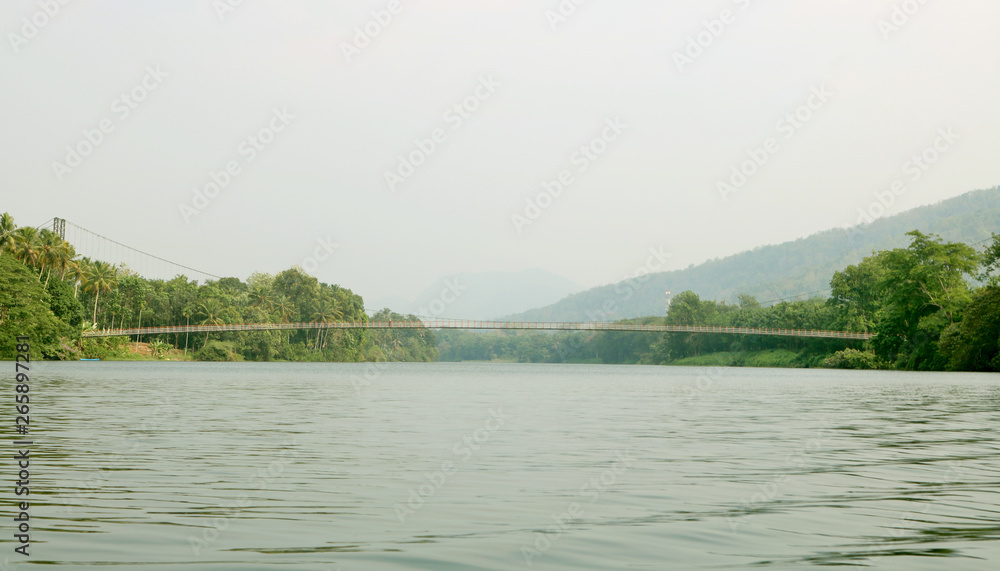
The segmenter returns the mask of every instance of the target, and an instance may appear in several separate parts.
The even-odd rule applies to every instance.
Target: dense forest
[[[81,332],[87,329],[194,324],[235,324],[239,323],[368,321],[362,298],[341,286],[324,284],[295,267],[274,275],[255,273],[245,282],[233,277],[200,284],[181,275],[167,281],[146,279],[127,269],[76,255],[74,247],[52,231],[16,226],[11,215],[0,215],[0,358],[12,358],[15,336],[29,335],[33,346],[48,358],[128,358],[128,338],[81,339]],[[434,333],[428,330],[373,331],[367,330],[298,330],[158,335],[143,337],[153,355],[214,361],[252,360],[319,361],[432,361],[438,358]],[[384,310],[372,318],[378,320],[412,320],[416,319]]]
[[[565,362],[817,366],[845,368],[892,368],[912,370],[1000,371],[1000,236],[995,235],[983,253],[968,245],[913,231],[908,233],[909,246],[878,251],[835,273],[830,283],[831,297],[785,302],[765,307],[750,295],[738,295],[738,303],[701,299],[697,293],[687,290],[674,298],[665,317],[622,320],[629,323],[732,326],[835,330],[876,333],[869,342],[733,335],[580,332],[566,333],[501,333],[479,334],[452,332],[438,334],[442,360],[484,360],[534,362]]]

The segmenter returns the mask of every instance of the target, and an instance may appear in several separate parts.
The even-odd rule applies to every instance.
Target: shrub
[[[94,359],[125,358],[131,355],[127,347],[131,339],[127,337],[123,337],[83,338],[82,342],[83,349],[81,357],[85,358]]]
[[[219,341],[211,341],[193,355],[198,361],[224,362],[235,361],[237,360],[235,347],[232,343]]]
[[[845,349],[836,353],[824,360],[823,366],[827,368],[866,370],[884,369],[888,367],[885,362],[880,361],[874,353],[855,349]]]

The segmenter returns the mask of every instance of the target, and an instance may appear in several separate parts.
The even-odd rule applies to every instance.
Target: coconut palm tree
[[[109,291],[117,285],[117,270],[114,266],[102,261],[96,261],[88,266],[84,285],[85,291],[90,291],[95,293],[95,298],[92,322],[96,323],[97,310],[100,293]]]
[[[319,302],[316,307],[311,316],[314,323],[329,323],[337,319],[342,318],[343,313],[337,307],[335,303],[324,299]],[[322,347],[326,346],[325,340],[329,329],[319,329],[317,333],[314,350],[321,348],[321,338],[322,340]]]
[[[47,271],[45,285],[47,286],[52,270],[55,269],[64,273],[67,263],[75,254],[71,245],[54,232],[46,229],[41,231],[40,235],[38,251],[38,260],[40,268],[39,279],[41,279],[41,275]]]
[[[78,291],[81,285],[86,284],[86,277],[89,273],[89,267],[92,263],[89,257],[82,257],[78,259],[71,260],[67,263],[66,272],[74,282],[74,297],[78,297]]]
[[[197,305],[196,313],[203,318],[200,324],[207,325],[221,325],[225,323],[221,315],[225,308],[221,302],[215,298],[210,298],[202,302]],[[209,340],[210,334],[206,332],[205,347]]]
[[[278,295],[273,302],[273,310],[278,316],[281,321],[286,323],[289,322],[290,318],[295,312],[295,307],[292,301],[286,295]]]
[[[61,239],[59,247],[59,255],[56,267],[60,273],[59,279],[61,280],[65,279],[67,273],[70,269],[73,262],[77,255],[75,248],[67,241]]]
[[[40,241],[38,230],[32,227],[20,227],[14,232],[13,245],[13,251],[16,259],[29,266],[36,267],[38,264]]]
[[[248,294],[248,301],[252,307],[260,307],[269,312],[273,309],[273,302],[271,294],[268,288],[260,285],[255,285]]]
[[[8,213],[3,213],[0,217],[0,255],[1,257],[6,250],[12,249],[15,237],[15,232],[17,227],[12,216]]]
[[[280,320],[285,323],[289,322],[291,316],[295,314],[295,307],[291,300],[286,296],[282,294],[277,296],[273,301],[273,307],[272,311],[276,313]],[[290,343],[290,332],[286,331],[286,345]]]

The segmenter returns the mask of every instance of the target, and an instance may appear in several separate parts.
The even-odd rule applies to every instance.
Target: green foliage
[[[106,337],[102,338],[83,338],[81,344],[82,348],[81,355],[82,358],[107,360],[130,358],[131,354],[128,347],[130,341],[128,337]]]
[[[949,326],[941,335],[940,348],[941,352],[948,360],[948,367],[953,370],[982,371],[991,371],[1000,370],[1000,286],[989,286],[980,289],[975,292],[962,320],[959,324]]]
[[[126,268],[76,256],[74,248],[51,231],[17,227],[8,213],[0,216],[0,344],[0,356],[12,355],[13,344],[5,342],[18,334],[31,336],[33,349],[55,358],[107,358],[132,358],[124,342],[90,339],[82,343],[82,352],[72,348],[82,328],[152,327],[188,324],[221,324],[289,322],[328,323],[338,321],[367,322],[363,298],[338,285],[325,284],[296,267],[273,276],[256,272],[245,282],[231,276],[201,284],[182,275],[170,280],[148,280]],[[201,357],[265,361],[276,360],[314,361],[437,360],[436,336],[429,330],[415,330],[375,333],[368,331],[315,328],[294,330],[154,335],[143,338],[159,356],[171,345]],[[393,314],[393,319],[411,319]]]
[[[76,341],[63,337],[59,337],[57,346],[54,351],[54,355],[58,360],[67,361],[75,361],[80,359],[83,354],[81,349]]]
[[[195,353],[195,358],[200,361],[219,362],[226,362],[237,361],[237,353],[235,345],[232,343],[217,341],[211,341]]]
[[[51,297],[35,274],[23,264],[10,256],[0,256],[0,359],[12,359],[17,355],[16,346],[18,336],[28,336],[32,350],[31,357],[37,359],[47,355],[54,356],[60,347],[59,337],[76,337],[71,327],[56,317],[50,308]]]
[[[887,368],[887,364],[879,359],[873,352],[854,349],[850,348],[837,352],[823,361],[823,366],[829,368],[846,369],[869,370],[882,369]]]
[[[837,314],[835,308],[820,298],[790,302],[764,307],[751,296],[741,294],[739,306],[722,302],[701,300],[694,292],[683,292],[673,299],[665,322],[676,325],[702,325],[734,327],[819,330],[836,330]],[[785,350],[800,356],[804,351],[828,353],[844,347],[845,341],[745,335],[688,333],[673,333],[662,336],[651,348],[648,356],[642,361],[651,364],[665,364],[705,354],[755,352]],[[800,360],[799,365],[806,366],[812,362]],[[778,361],[774,366],[787,366]]]
[[[882,360],[895,363],[896,367],[914,370],[943,370],[948,362],[938,350],[938,341],[944,329],[960,320],[960,314],[971,299],[971,289],[964,277],[974,275],[978,268],[979,256],[974,249],[964,244],[943,242],[940,238],[914,231],[907,234],[912,237],[911,246],[882,252],[878,257],[885,270],[875,287],[882,300],[876,319],[874,330],[877,334],[871,345]]]
[[[371,331],[372,342],[378,349],[377,360],[425,362],[438,361],[439,355],[435,334],[427,329],[388,329]],[[414,322],[419,320],[416,316],[396,314],[388,309],[383,309],[373,315],[370,320],[380,322]]]
[[[893,367],[922,370],[1000,370],[1000,234],[979,254],[972,247],[918,231],[890,236],[885,232],[901,222],[881,221],[847,237],[878,235],[898,246],[863,257],[855,254],[875,241],[865,239],[845,255],[841,230],[780,247],[766,248],[687,270],[703,279],[729,280],[731,285],[684,291],[677,295],[665,316],[620,320],[625,323],[864,331],[876,334],[870,342],[743,335],[617,332],[433,332],[427,329],[341,330],[322,326],[335,321],[368,322],[361,297],[340,286],[322,283],[295,267],[275,275],[254,274],[245,282],[231,276],[199,285],[182,275],[170,280],[147,280],[125,268],[77,257],[72,246],[50,231],[16,227],[8,214],[0,215],[0,357],[13,357],[16,335],[30,336],[36,358],[128,358],[127,338],[79,340],[79,329],[189,324],[312,323],[314,327],[272,331],[165,334],[145,337],[157,358],[175,346],[203,360],[386,361],[480,360],[491,361],[667,364],[700,362],[738,366],[825,366],[851,368]],[[678,272],[666,272],[600,291],[597,301],[590,291],[565,301],[592,320],[613,321],[656,296],[659,307],[664,286],[676,292],[685,281]],[[937,206],[933,212],[956,211],[950,219],[930,226],[983,235],[985,226],[1000,226],[1000,188],[964,196],[965,212]],[[763,304],[751,293],[768,290],[767,276],[796,274],[795,291],[807,290],[824,273],[804,262],[840,259],[842,270],[830,273],[831,297]],[[380,321],[417,321],[416,317],[384,309],[371,318]],[[575,316],[544,311],[534,317],[547,320],[573,320]],[[734,303],[709,299],[722,288]],[[974,290],[972,277],[987,285]]]
[[[157,359],[162,359],[168,351],[169,352],[173,348],[170,344],[165,342],[158,339],[154,339],[149,345],[152,356]]]
[[[799,352],[783,349],[771,349],[759,351],[720,352],[682,359],[669,363],[673,365],[684,366],[717,367],[723,366],[734,367],[788,368],[797,367],[812,367],[819,366],[821,359],[807,350]]]
[[[982,270],[977,277],[981,281],[993,286],[1000,286],[1000,234],[992,234],[992,240],[983,254],[982,265]]]
[[[831,280],[831,305],[836,308],[838,328],[846,331],[869,332],[874,327],[877,310],[882,306],[884,290],[880,286],[886,272],[885,261],[877,254],[864,259],[856,265],[852,265],[834,274]]]
[[[438,345],[441,361],[455,362],[462,361],[513,362],[530,363],[575,362],[582,361],[576,353],[582,343],[575,341],[581,337],[576,333],[545,333],[522,331],[495,331],[483,333],[455,330],[444,330],[437,333]]]
[[[85,318],[85,311],[83,306],[76,298],[74,294],[73,287],[68,283],[57,279],[53,279],[47,284],[46,289],[50,296],[50,307],[55,316],[67,324],[75,328],[79,328],[82,324]]]

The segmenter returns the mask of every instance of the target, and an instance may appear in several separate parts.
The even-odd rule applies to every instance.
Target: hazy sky
[[[435,0],[365,1],[273,0],[6,0],[0,5],[2,129],[0,135],[1,208],[26,226],[57,216],[155,254],[215,273],[245,278],[254,270],[273,272],[309,262],[320,240],[338,245],[312,272],[321,280],[344,285],[365,296],[412,295],[445,274],[540,267],[588,286],[617,281],[646,262],[651,247],[671,253],[669,269],[857,222],[860,208],[886,215],[1000,183],[1000,4],[995,0],[812,0],[628,1],[624,0]],[[879,192],[890,206],[870,208]],[[195,188],[217,196],[196,201]],[[542,186],[563,178],[563,189]]]

